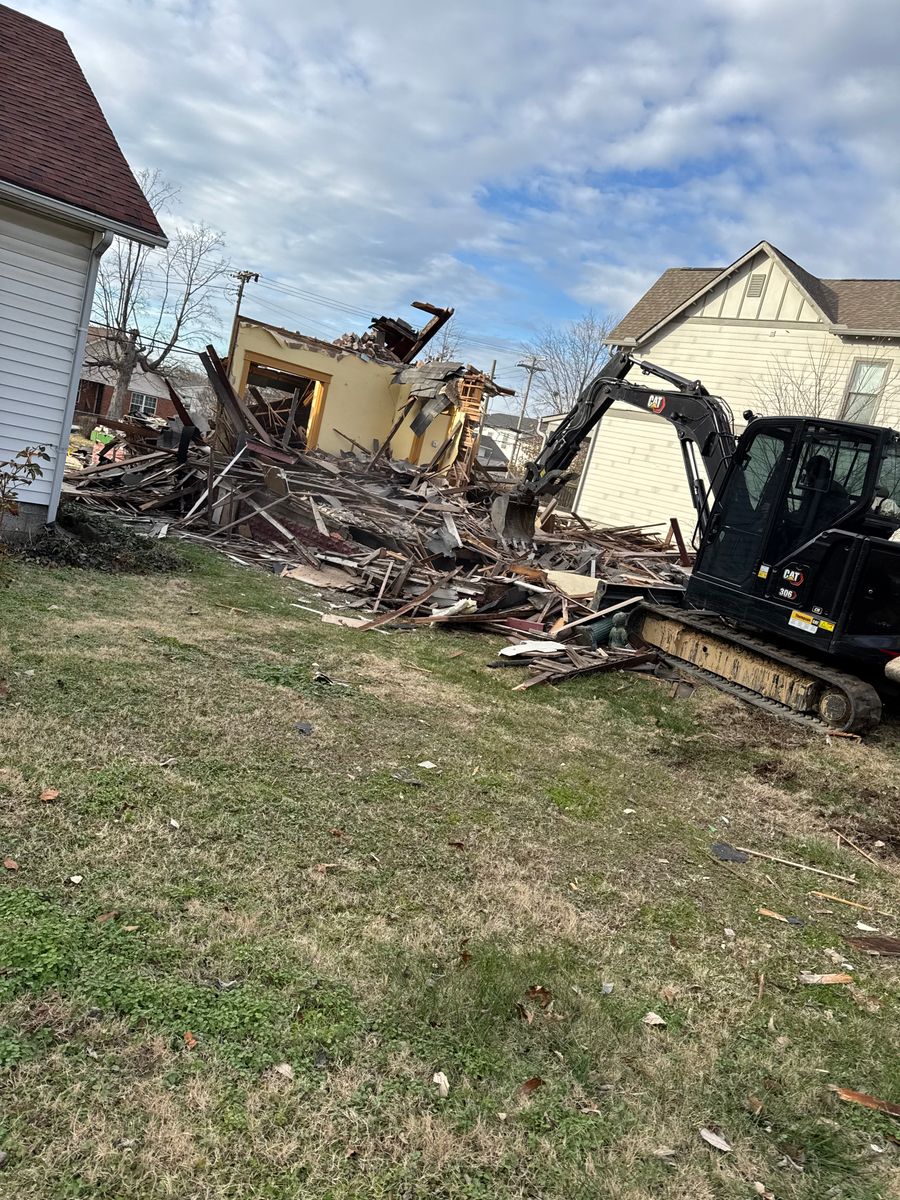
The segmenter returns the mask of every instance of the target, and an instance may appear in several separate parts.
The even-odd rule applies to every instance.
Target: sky
[[[900,159],[896,147],[900,100],[900,15],[894,0],[460,0],[444,5],[378,0],[13,0],[13,5],[64,30],[133,168],[158,168],[183,189],[176,221],[203,221],[222,230],[233,265],[262,273],[244,303],[247,314],[323,337],[365,328],[371,315],[418,316],[406,306],[415,298],[456,308],[466,356],[483,367],[498,357],[500,382],[520,388],[516,359],[542,326],[572,319],[586,308],[620,316],[666,267],[726,265],[763,237],[822,277],[900,276]]]

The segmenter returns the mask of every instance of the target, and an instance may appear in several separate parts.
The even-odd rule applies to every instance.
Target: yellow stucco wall
[[[290,339],[262,326],[240,323],[230,376],[235,387],[240,391],[250,361],[257,361],[321,381],[323,388],[317,447],[329,453],[338,453],[350,447],[335,431],[339,430],[353,438],[368,449],[376,439],[380,442],[389,430],[399,405],[405,402],[404,389],[392,383],[393,370],[390,366],[364,361],[357,355],[335,348],[291,344]]]
[[[397,385],[392,382],[395,368],[370,361],[336,347],[302,344],[289,336],[261,325],[242,322],[239,328],[230,377],[236,389],[242,393],[250,363],[255,362],[317,380],[320,385],[310,418],[310,425],[315,435],[313,447],[335,454],[352,448],[337,430],[369,449],[383,442],[409,398],[409,385]],[[425,432],[418,447],[409,425],[417,406],[407,416],[392,439],[392,458],[428,463],[447,437],[453,413],[440,413]],[[321,411],[318,417],[315,410],[318,403]]]

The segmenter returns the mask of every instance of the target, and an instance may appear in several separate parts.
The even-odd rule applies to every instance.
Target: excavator
[[[630,614],[628,629],[632,644],[655,648],[664,662],[753,704],[821,730],[860,734],[873,729],[881,720],[882,698],[900,689],[900,435],[892,429],[816,417],[744,415],[747,427],[736,437],[731,408],[701,384],[625,352],[616,353],[587,386],[511,492],[495,500],[491,517],[497,530],[512,543],[532,540],[539,504],[552,498],[572,477],[568,470],[585,440],[616,400],[646,411],[672,424],[679,441],[697,519],[694,566],[679,603],[656,603],[646,598]],[[660,391],[625,378],[635,368],[666,385]]]

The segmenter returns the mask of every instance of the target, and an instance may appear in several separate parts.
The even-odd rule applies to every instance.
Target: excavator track
[[[865,733],[880,723],[882,704],[874,687],[858,678],[734,628],[712,613],[645,604],[636,609],[629,623],[629,632],[642,642],[657,649],[665,662],[727,693],[763,709],[822,732]]]

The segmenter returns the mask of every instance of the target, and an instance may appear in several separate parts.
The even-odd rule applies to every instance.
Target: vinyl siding
[[[635,351],[636,358],[645,358],[691,379],[699,379],[710,392],[724,399],[733,411],[738,433],[745,425],[742,414],[748,409],[761,416],[786,411],[785,400],[778,401],[779,377],[789,376],[809,392],[818,376],[826,402],[817,415],[839,417],[853,364],[858,358],[892,363],[874,422],[900,428],[900,347],[899,343],[841,338],[822,321],[778,262],[761,252],[730,280],[725,281]],[[580,516],[607,525],[641,524],[677,516],[683,528],[692,528],[695,520],[676,433],[666,420],[616,404],[598,429],[598,441],[587,462],[576,508]],[[764,292],[758,297],[748,297],[750,275],[765,273]],[[635,381],[652,387],[652,378],[634,374]]]
[[[692,534],[696,521],[677,437],[671,425],[662,418],[623,406],[614,405],[595,432],[585,467],[581,490],[576,502],[576,512],[584,519],[603,526],[619,526],[659,523],[662,535],[671,517],[676,517],[686,538]]]
[[[43,465],[43,476],[19,495],[30,503],[49,504],[56,459],[67,446],[68,431],[63,424],[82,303],[90,261],[92,235],[28,213],[0,203],[0,459],[9,459],[26,446],[44,444],[52,461]]]

